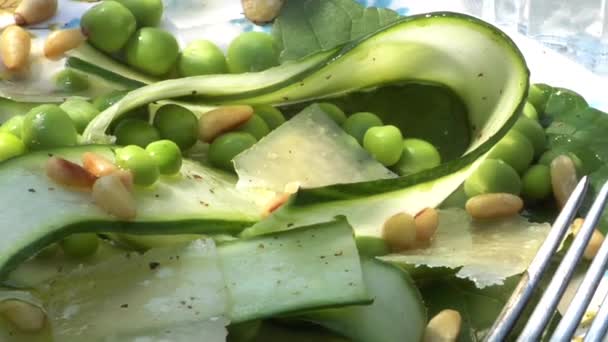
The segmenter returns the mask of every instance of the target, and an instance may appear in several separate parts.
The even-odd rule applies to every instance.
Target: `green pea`
[[[17,137],[9,133],[4,132],[0,132],[0,162],[16,157],[25,153],[26,152],[26,148],[23,142]]]
[[[106,0],[94,6],[84,13],[81,19],[81,28],[88,38],[88,42],[100,50],[107,53],[114,53],[119,51],[127,42],[136,29],[136,19],[130,10],[123,5],[115,1],[110,1]]]
[[[528,96],[528,100],[534,107],[537,113],[543,113],[544,111],[551,92],[551,87],[544,84],[534,84],[530,86]]]
[[[373,236],[356,236],[356,242],[357,248],[360,254],[365,256],[372,257],[381,256],[386,255],[390,253],[390,249],[385,240],[381,238]]]
[[[97,252],[99,245],[99,240],[96,234],[88,233],[83,233],[81,234],[74,234],[67,237],[63,240],[60,244],[65,255],[74,258],[84,258],[89,257],[93,255]]]
[[[552,188],[550,172],[550,168],[546,165],[538,164],[530,167],[524,174],[522,178],[522,195],[527,198],[535,200],[541,200],[549,197],[552,193]]]
[[[178,72],[182,77],[202,75],[226,73],[228,69],[226,59],[223,52],[213,42],[206,40],[198,40],[190,43],[183,50],[179,58],[177,68]]]
[[[232,73],[241,73],[262,71],[279,64],[279,51],[276,43],[274,39],[270,34],[259,32],[247,32],[240,35],[232,41],[228,48],[227,55],[228,70]]]
[[[265,121],[259,116],[254,114],[249,120],[237,128],[238,131],[249,133],[253,136],[258,140],[262,139],[265,136],[271,131]]]
[[[131,145],[136,145],[142,148],[155,141],[160,140],[160,135],[157,129],[145,121],[138,119],[124,119],[115,127],[114,134],[116,137],[116,144],[124,146]]]
[[[179,55],[179,47],[177,42],[171,33],[159,28],[154,28],[146,27],[138,30],[128,42],[125,48],[126,56],[126,60],[129,65],[141,71],[153,76],[161,76],[166,74],[174,67]]]
[[[113,91],[109,93],[101,95],[95,98],[92,103],[97,109],[101,112],[112,106],[114,104],[119,101],[128,93],[127,91],[117,90],[118,91]]]
[[[182,163],[182,155],[179,146],[170,140],[160,140],[149,144],[146,148],[146,150],[151,157],[155,160],[158,166],[160,173],[164,175],[174,175],[180,171]]]
[[[506,136],[502,138],[490,152],[488,158],[497,159],[502,160],[513,167],[517,172],[522,173],[526,170],[533,160],[534,154],[534,148],[529,139],[517,131],[511,130]]]
[[[134,183],[143,186],[149,186],[155,183],[158,179],[160,175],[159,167],[155,159],[151,156],[141,147],[134,145],[130,145],[116,150],[115,162],[118,167],[132,172],[134,177]]]
[[[161,107],[156,112],[153,123],[154,127],[156,127],[159,133],[161,138],[170,140],[176,143],[182,151],[187,150],[195,144],[198,138],[198,120],[194,113],[184,107],[173,104],[169,104]]]
[[[318,104],[322,111],[326,113],[331,119],[339,125],[342,125],[346,120],[347,119],[345,114],[344,111],[337,106],[331,103],[325,102]]]
[[[539,119],[538,113],[532,104],[528,102],[525,103],[523,111],[523,116],[527,117],[533,120],[538,121]]]
[[[162,16],[163,10],[163,4],[162,0],[119,0],[119,2],[129,9],[134,16],[138,27],[155,26],[159,25]]]
[[[241,132],[230,132],[217,137],[219,138],[214,139],[209,148],[209,152],[208,154],[209,160],[213,166],[229,171],[235,170],[232,163],[232,159],[240,153],[254,145],[256,141],[255,137],[249,133]]]
[[[24,119],[24,115],[17,115],[12,117],[1,125],[0,126],[0,132],[3,132],[10,133],[20,138]]]
[[[272,106],[268,105],[259,105],[253,107],[254,113],[263,119],[267,125],[270,130],[274,130],[281,125],[286,121],[284,116],[280,110]]]
[[[433,168],[441,164],[441,158],[439,152],[431,143],[420,139],[411,138],[403,140],[403,152],[398,162],[394,165],[393,169],[401,176],[417,173],[421,171]]]
[[[396,163],[401,157],[403,150],[403,137],[400,130],[396,127],[391,125],[372,127],[365,133],[363,146],[376,160],[386,166],[390,166]]]
[[[72,92],[72,93],[84,91],[89,88],[89,82],[87,76],[84,75],[72,69],[68,68],[63,70],[59,72],[54,76],[55,80],[56,87],[60,90],[67,92]]]
[[[77,98],[73,98],[65,101],[65,102],[59,106],[63,110],[68,114],[74,123],[78,133],[82,133],[86,127],[90,122],[94,118],[100,113],[95,106],[89,102],[85,100]]]
[[[22,133],[22,140],[29,149],[36,150],[77,145],[77,132],[74,124],[68,114],[63,111],[58,105],[41,105],[30,110],[26,115],[23,122]]]
[[[480,165],[468,178],[464,184],[464,189],[466,194],[469,198],[477,195],[489,193],[510,193],[518,195],[521,191],[521,180],[517,172],[508,164],[501,160],[493,159],[485,159]]]
[[[343,128],[348,134],[352,136],[362,145],[365,134],[369,128],[384,125],[379,117],[372,113],[366,112],[358,112],[360,113],[355,113],[348,117],[343,124]]]
[[[527,117],[523,116],[518,119],[512,130],[517,131],[525,136],[532,143],[534,150],[534,156],[540,156],[546,149],[547,145],[546,136],[544,131],[541,125],[536,121]]]

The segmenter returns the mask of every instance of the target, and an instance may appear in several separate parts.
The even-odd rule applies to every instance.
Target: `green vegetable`
[[[228,70],[232,73],[241,73],[261,71],[270,68],[279,64],[278,59],[278,49],[273,37],[268,34],[260,32],[245,32],[240,35],[231,42],[227,51],[227,60]]]
[[[489,193],[511,193],[517,195],[521,192],[521,180],[517,172],[510,166],[501,160],[491,159],[485,159],[470,177],[465,181],[464,186],[465,193],[469,198],[477,195]]]
[[[390,166],[398,162],[403,152],[403,139],[400,129],[391,125],[386,126],[372,127],[368,129],[364,136],[363,143],[364,148],[377,160],[385,166]]]
[[[209,150],[209,160],[211,164],[217,167],[231,172],[234,168],[232,163],[232,159],[245,150],[252,146],[256,143],[256,138],[251,134],[243,132],[231,132],[222,135],[214,140],[211,144]]]
[[[339,125],[343,125],[347,118],[345,113],[339,107],[334,104],[327,102],[323,102],[318,104],[323,111],[335,122]]]
[[[372,127],[381,126],[383,125],[382,121],[375,114],[367,112],[361,112],[359,113],[355,113],[348,117],[344,123],[343,127],[346,132],[352,136],[363,146],[364,137],[368,129]]]
[[[411,138],[403,140],[403,152],[398,162],[392,167],[398,174],[403,176],[416,173],[439,166],[441,163],[441,156],[435,147],[428,142],[420,139]]]
[[[167,104],[159,108],[156,112],[153,124],[159,132],[161,138],[170,140],[176,143],[182,151],[190,148],[195,144],[198,139],[198,120],[194,113],[184,107],[173,104]]]
[[[254,114],[249,120],[237,128],[237,130],[250,134],[256,138],[256,140],[260,140],[270,132],[269,126],[266,123],[260,116]]]
[[[491,151],[488,156],[489,158],[501,160],[513,167],[517,172],[522,173],[528,168],[533,159],[534,153],[534,146],[527,137],[516,130],[512,130],[501,140],[497,144]]]
[[[357,236],[356,239],[357,247],[361,255],[371,257],[386,255],[390,253],[390,249],[383,238],[368,236]]]
[[[169,140],[160,140],[149,144],[146,148],[146,150],[151,157],[155,160],[158,166],[160,173],[164,175],[173,175],[179,172],[181,168],[182,162],[181,150],[175,143]]]
[[[66,68],[55,75],[55,83],[58,89],[65,92],[72,93],[84,91],[88,89],[90,85],[88,80],[86,76],[70,68]]]
[[[99,240],[96,234],[86,233],[81,234],[77,234],[71,235],[67,237],[61,241],[61,246],[64,253],[70,257],[75,258],[83,258],[88,257],[96,253],[99,246]]]
[[[101,95],[95,98],[92,103],[99,111],[103,111],[110,107],[114,104],[122,99],[128,92],[126,91],[121,91],[117,90],[112,92]]]
[[[179,55],[179,47],[175,38],[168,32],[162,29],[146,27],[138,30],[129,41],[125,48],[126,61],[131,66],[152,76],[161,76],[166,74],[174,67]]]
[[[96,116],[100,113],[96,106],[85,100],[78,98],[70,98],[60,105],[60,108],[65,111],[72,120],[75,126],[78,133],[82,133],[90,121]]]
[[[534,150],[534,155],[537,157],[541,155],[546,149],[547,142],[546,141],[546,136],[544,130],[540,124],[536,120],[523,116],[521,116],[513,127],[514,130],[519,132],[525,136],[532,143]]]
[[[541,200],[549,197],[552,193],[552,188],[550,172],[550,168],[546,165],[538,164],[529,168],[524,174],[522,178],[522,195],[527,198],[534,200]]]
[[[138,27],[153,26],[159,25],[162,16],[163,10],[163,5],[162,0],[119,0],[120,4],[121,3],[131,11],[135,18]]]
[[[12,134],[16,136],[17,137],[21,137],[21,133],[24,119],[24,115],[17,115],[12,117],[0,125],[0,132],[3,132]]]
[[[274,130],[275,129],[285,122],[285,118],[283,114],[280,110],[272,106],[268,105],[259,105],[253,107],[255,115],[261,117],[267,125],[270,130]]]
[[[158,180],[160,172],[159,167],[156,162],[156,159],[151,156],[141,147],[133,145],[130,145],[116,150],[116,154],[115,161],[116,165],[123,169],[131,171],[133,174],[135,184],[143,186],[151,186]]]
[[[56,105],[41,105],[30,110],[24,118],[21,136],[23,141],[28,148],[34,150],[54,148],[59,147],[72,146],[77,143],[77,131],[69,115]]]
[[[534,106],[535,112],[542,114],[545,112],[545,108],[550,95],[552,90],[553,89],[545,84],[531,84],[528,95],[528,101]],[[524,112],[525,114],[525,107]]]
[[[158,130],[147,122],[139,119],[124,119],[119,122],[114,131],[116,138],[116,143],[123,146],[134,145],[144,148],[149,144],[160,139],[161,137]]]
[[[0,132],[0,162],[4,161],[8,159],[16,157],[25,153],[26,152],[26,148],[23,142],[17,137],[12,134],[5,132]]]
[[[557,157],[561,155],[564,155],[570,158],[573,162],[577,171],[577,174],[586,174],[587,167],[584,165],[582,160],[573,152],[567,152],[566,150],[558,149],[552,149],[548,150],[539,157],[538,163],[543,165],[550,166],[551,162]]]
[[[538,121],[539,119],[538,113],[533,105],[529,102],[528,101],[524,107],[523,112],[522,111],[523,116],[527,117],[533,120]]]
[[[206,40],[198,40],[190,43],[184,48],[179,58],[177,67],[179,73],[182,77],[202,75],[226,73],[228,69],[225,56],[221,50],[213,42]]]
[[[81,27],[83,31],[87,36],[90,43],[98,49],[106,53],[114,53],[119,51],[127,42],[136,29],[136,20],[131,11],[120,3],[115,1],[104,1],[89,9],[81,18]]]

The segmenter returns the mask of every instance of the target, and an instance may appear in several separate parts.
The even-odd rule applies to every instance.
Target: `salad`
[[[61,27],[46,35],[32,28],[62,11],[56,0],[22,0],[9,9],[9,22],[0,35],[3,80],[0,89],[0,340],[5,341],[432,341],[475,341],[483,339],[547,234],[552,221],[582,175],[589,175],[595,188],[608,179],[606,139],[602,133],[608,126],[608,118],[571,90],[529,83],[530,72],[520,51],[507,35],[484,21],[448,11],[406,17],[388,9],[363,6],[352,0],[312,1],[241,1],[247,22],[270,30],[241,33],[224,49],[203,38],[182,45],[166,26],[162,0],[106,0],[86,6],[77,26]],[[593,259],[608,227],[605,215],[585,252],[585,260]],[[570,230],[576,234],[582,218]]]

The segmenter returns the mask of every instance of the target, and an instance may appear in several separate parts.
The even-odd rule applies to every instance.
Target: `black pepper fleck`
[[[160,265],[160,263],[158,262],[150,262],[149,265],[150,270],[154,270],[158,268]]]
[[[128,308],[128,304],[123,304],[119,307],[124,308]]]
[[[28,192],[33,193],[37,192],[36,191],[35,189],[31,188],[30,189],[29,187]]]

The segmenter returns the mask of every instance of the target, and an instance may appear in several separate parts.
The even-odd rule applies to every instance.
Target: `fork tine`
[[[545,328],[565,290],[572,276],[575,267],[582,255],[591,236],[593,230],[605,205],[608,194],[608,187],[603,187],[593,204],[581,229],[577,235],[557,269],[543,295],[535,308],[519,338],[518,341],[538,341]]]
[[[608,329],[608,292],[607,292],[593,321],[589,329],[585,335],[584,342],[596,342],[601,341],[604,337]],[[606,244],[608,243],[603,243],[602,247]]]
[[[608,240],[604,240],[598,252],[590,266],[577,291],[556,329],[550,341],[557,341],[570,340],[574,333],[591,300],[608,264]],[[587,243],[593,232],[595,226],[596,226],[604,208],[608,194],[608,181],[603,186],[590,211],[578,235],[589,234],[582,246],[581,251],[585,250]],[[573,244],[572,248],[576,248]]]
[[[558,216],[547,237],[539,249],[527,270],[523,275],[513,294],[509,299],[498,318],[488,333],[485,338],[485,342],[500,342],[505,340],[519,317],[546,269],[552,256],[556,251],[581,204],[587,189],[588,181],[588,177],[583,177],[579,182]]]

